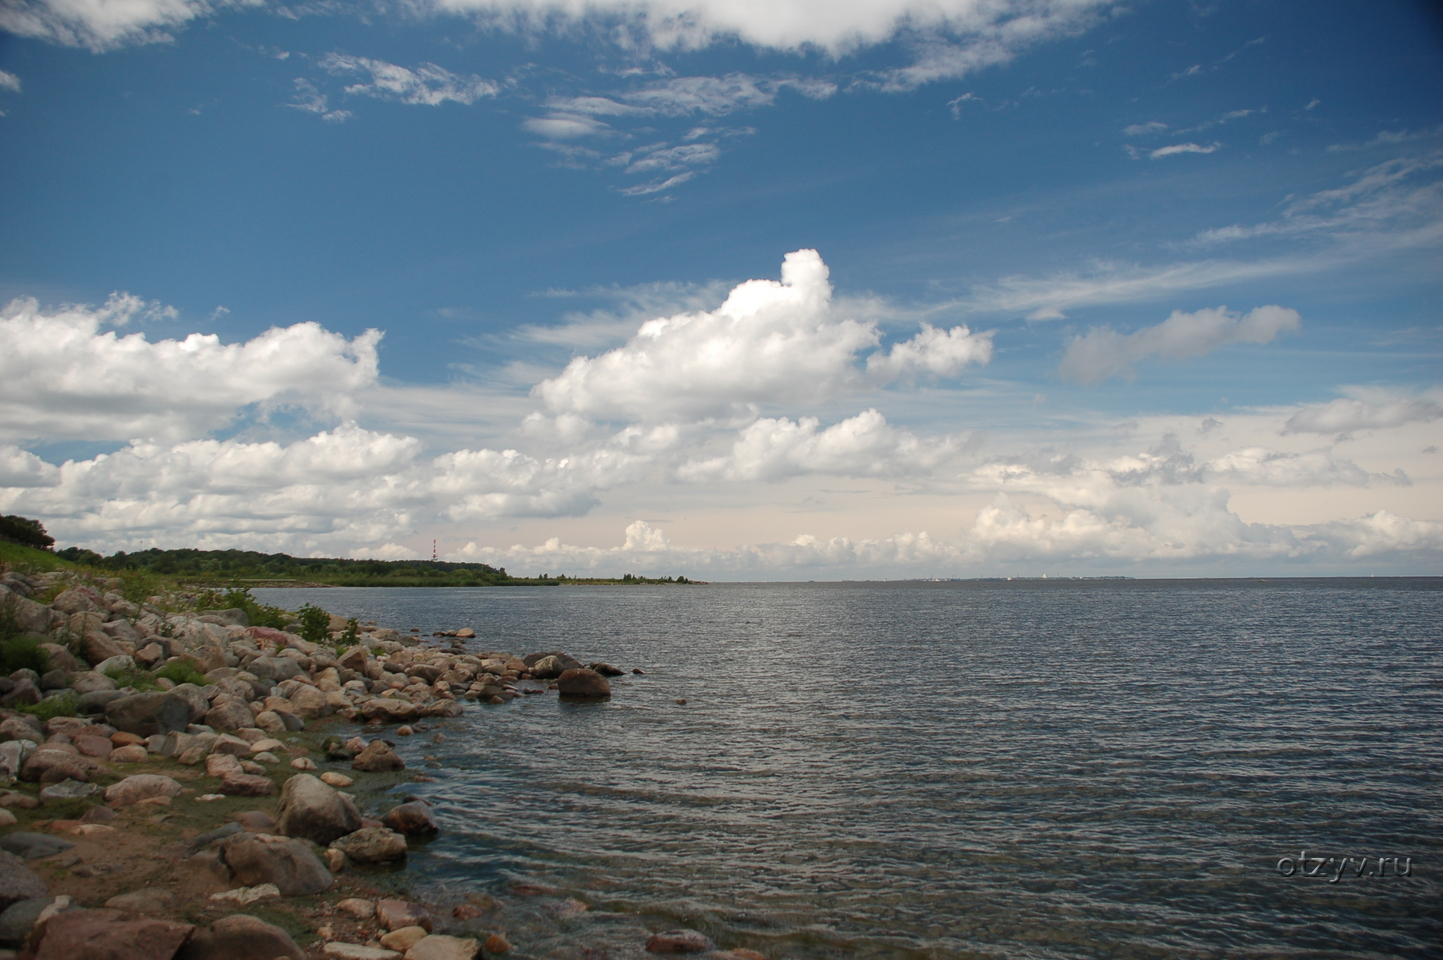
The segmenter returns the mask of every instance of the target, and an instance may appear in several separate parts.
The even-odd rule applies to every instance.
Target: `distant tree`
[[[0,518],[0,539],[48,551],[54,544],[54,538],[48,535],[43,525],[38,521],[16,515],[6,515]]]
[[[103,560],[102,555],[89,549],[71,546],[56,552],[56,556],[73,563],[90,566],[99,565]]]

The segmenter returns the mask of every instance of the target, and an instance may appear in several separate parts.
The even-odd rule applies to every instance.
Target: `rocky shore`
[[[481,894],[425,905],[404,894],[407,852],[440,832],[428,802],[400,786],[430,778],[409,770],[394,747],[406,736],[446,737],[433,727],[472,709],[534,694],[598,700],[610,696],[609,678],[623,672],[603,663],[584,665],[561,652],[513,654],[468,651],[469,628],[425,638],[331,617],[329,641],[311,642],[291,630],[249,625],[244,609],[201,611],[172,595],[127,601],[123,582],[61,572],[29,576],[9,571],[0,576],[0,609],[8,651],[39,651],[35,663],[0,679],[0,959],[272,960],[328,957],[355,960],[463,960],[510,951],[503,905]],[[662,931],[644,946],[653,953],[700,953],[716,947],[695,931]]]

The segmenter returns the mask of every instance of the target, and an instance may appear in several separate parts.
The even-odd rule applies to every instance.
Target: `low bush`
[[[77,714],[79,706],[79,696],[72,692],[67,692],[58,696],[45,698],[40,703],[31,705],[22,705],[15,707],[20,711],[34,716],[43,721],[47,721],[60,716],[72,716]]]
[[[201,673],[190,663],[181,660],[177,660],[162,667],[153,674],[154,679],[167,679],[178,685],[185,683],[191,683],[197,686],[205,686],[208,682],[205,676]]]
[[[329,639],[329,633],[330,615],[324,610],[307,603],[302,606],[296,613],[300,622],[300,634],[306,640],[313,643],[326,643]]]
[[[12,635],[4,640],[0,648],[0,675],[6,676],[20,669],[30,669],[42,675],[49,669],[48,656],[45,651],[39,649],[38,641],[30,637],[17,635]]]

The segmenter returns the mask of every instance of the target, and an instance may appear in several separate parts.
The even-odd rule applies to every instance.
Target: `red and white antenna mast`
[[[437,554],[437,541],[433,538],[433,562],[437,561],[438,557]]]

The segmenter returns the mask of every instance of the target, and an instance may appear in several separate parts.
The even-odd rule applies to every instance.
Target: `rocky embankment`
[[[21,668],[0,680],[0,912],[0,960],[10,957],[223,960],[329,957],[363,960],[463,960],[510,950],[499,904],[481,895],[439,908],[396,896],[376,867],[403,862],[411,845],[438,833],[436,818],[424,798],[397,795],[400,782],[430,779],[408,771],[389,736],[411,737],[463,712],[465,701],[494,704],[551,691],[574,698],[607,698],[612,666],[580,663],[562,653],[468,653],[469,630],[454,631],[430,647],[390,629],[361,626],[349,645],[308,642],[295,632],[248,625],[244,610],[175,611],[172,597],[136,605],[117,592],[123,583],[67,574],[0,575],[0,612],[12,642],[39,644],[44,670]],[[671,930],[652,938],[652,952],[698,952],[713,948],[701,935]],[[332,641],[345,637],[346,622],[332,618]]]

